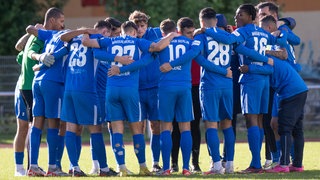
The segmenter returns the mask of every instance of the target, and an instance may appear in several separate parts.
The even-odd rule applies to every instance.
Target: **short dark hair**
[[[269,23],[267,24],[272,23],[277,24],[277,22],[275,18],[271,15],[266,15],[268,16],[264,16],[261,20],[260,18],[260,22],[265,23]]]
[[[52,7],[48,9],[45,15],[45,21],[47,21],[51,18],[53,18],[57,19],[61,17],[61,15],[64,15],[64,13],[59,9],[55,7]]]
[[[117,19],[113,17],[108,17],[104,20],[108,22],[112,25],[112,30],[114,30],[116,28],[120,28],[122,23]]]
[[[168,19],[163,20],[160,24],[160,29],[162,33],[167,34],[171,32],[175,32],[176,30],[176,25],[174,21],[168,18]]]
[[[128,32],[130,30],[134,30],[138,31],[138,27],[137,26],[134,22],[130,21],[124,21],[126,22],[122,23],[121,28],[124,32]]]
[[[276,3],[270,2],[263,2],[259,3],[256,7],[259,9],[266,8],[264,7],[269,7],[269,11],[272,12],[276,13],[278,15],[279,8],[278,5],[274,4]]]
[[[106,21],[102,20],[99,20],[99,21],[95,23],[94,28],[97,29],[106,28],[110,30],[111,30],[112,27],[110,23]]]
[[[251,15],[253,21],[254,20],[255,20],[257,13],[257,11],[255,7],[251,4],[243,4],[239,6],[239,10],[240,9],[244,11],[248,14]]]
[[[194,23],[192,19],[188,17],[183,17],[179,19],[177,23],[177,28],[178,26],[179,31],[181,31],[185,28],[190,28],[194,27]]]
[[[205,7],[207,8],[203,8],[199,13],[199,18],[204,19],[215,19],[216,17],[216,12],[213,8],[209,7]]]

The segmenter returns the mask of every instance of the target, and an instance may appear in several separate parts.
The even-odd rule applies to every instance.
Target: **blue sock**
[[[189,170],[189,164],[192,148],[192,139],[191,132],[189,129],[188,131],[184,131],[181,133],[180,144],[182,154],[183,162],[183,169],[185,169]]]
[[[220,144],[217,129],[213,128],[208,128],[206,131],[207,140],[207,144],[212,158],[213,162],[217,162],[220,161],[220,157],[219,146]]]
[[[133,138],[134,150],[139,163],[140,164],[144,163],[146,162],[145,155],[145,144],[144,135],[142,134],[135,134],[137,135],[133,135]]]
[[[66,143],[66,147],[70,162],[72,166],[72,167],[77,166],[78,166],[78,158],[79,160],[78,154],[77,141],[77,137],[75,133],[74,132],[66,131],[65,138]]]
[[[166,131],[161,132],[160,137],[160,144],[162,155],[163,166],[163,170],[167,170],[170,169],[170,156],[172,148],[172,142],[171,135],[170,131],[166,130]]]
[[[82,137],[81,136],[77,136],[76,134],[76,139],[75,139],[77,151],[77,155],[76,153],[77,157],[77,161],[79,161],[80,156],[82,148]]]
[[[125,164],[125,151],[123,141],[123,134],[117,133],[113,133],[112,145],[112,149],[113,148],[116,159],[118,165],[122,165]]]
[[[262,148],[262,145],[264,137],[264,129],[263,128],[259,128],[260,136],[260,143],[259,141],[260,145],[259,143],[260,147],[260,152]]]
[[[250,150],[251,151],[252,159],[250,166],[256,168],[261,168],[260,155],[260,134],[259,127],[257,126],[251,126],[248,130],[247,136]]]
[[[91,146],[93,150],[92,152],[97,156],[98,163],[99,161],[100,168],[103,168],[107,167],[106,153],[105,146],[102,133],[93,133],[95,134],[91,134],[90,139],[91,137],[90,142],[92,146]]]
[[[15,164],[19,164],[22,165],[23,163],[24,156],[24,152],[16,152],[14,153],[15,157],[14,156],[15,160]]]
[[[47,131],[47,141],[49,157],[49,165],[55,165],[56,163],[56,157],[57,149],[58,137],[59,129],[57,128],[48,128]]]
[[[37,128],[33,126],[31,129],[30,138],[30,164],[38,164],[38,160],[40,144],[41,138],[42,130]]]
[[[157,135],[153,134],[150,141],[151,145],[152,154],[153,160],[153,162],[159,162],[160,154],[160,135]]]
[[[59,134],[58,139],[56,157],[56,166],[60,168],[61,169],[62,169],[61,162],[62,156],[63,156],[65,141],[65,136],[60,136]]]
[[[233,161],[234,159],[235,143],[235,137],[234,132],[232,127],[230,127],[226,129],[223,129],[224,139],[225,146],[226,152],[225,160],[228,161]]]

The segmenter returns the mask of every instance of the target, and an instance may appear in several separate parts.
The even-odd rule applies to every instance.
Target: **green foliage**
[[[149,22],[151,26],[158,26],[162,20],[168,18],[172,19],[176,21],[181,17],[189,17],[193,19],[197,26],[199,23],[198,14],[201,9],[205,7],[213,7],[217,13],[221,13],[225,14],[230,24],[234,24],[233,17],[237,8],[240,4],[247,3],[257,4],[260,0],[239,0],[235,1],[217,0],[196,0],[198,1],[190,0],[135,0],[131,1],[111,0],[106,0],[106,9],[108,13],[112,16],[117,18],[122,21],[124,21],[128,19],[129,14],[135,10],[140,10],[148,14],[151,18]]]
[[[39,23],[43,22],[43,17],[47,9],[53,6],[60,8],[68,1],[64,0],[45,0],[41,1],[33,0],[0,0],[0,10],[1,14],[0,19],[0,55],[13,55],[18,54],[14,47],[17,41],[21,36],[25,34],[25,29],[27,25],[32,24]]]

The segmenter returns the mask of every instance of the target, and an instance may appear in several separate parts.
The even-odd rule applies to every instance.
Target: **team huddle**
[[[187,17],[180,18],[177,23],[170,19],[164,19],[157,28],[148,27],[149,16],[138,10],[131,13],[127,21],[123,23],[112,17],[96,22],[93,28],[82,28],[74,30],[64,30],[64,13],[56,8],[51,8],[46,12],[44,24],[30,25],[26,28],[27,33],[16,43],[16,49],[21,51],[16,59],[21,65],[21,74],[17,83],[15,101],[17,120],[17,133],[14,141],[15,157],[15,176],[88,176],[81,169],[78,162],[81,157],[81,136],[84,125],[89,128],[92,163],[92,170],[88,173],[103,176],[128,176],[133,174],[126,166],[123,136],[127,121],[132,134],[134,150],[139,164],[139,176],[168,176],[180,170],[177,164],[179,147],[182,153],[182,174],[186,176],[197,174],[209,175],[234,173],[234,163],[236,132],[236,115],[241,111],[246,121],[248,142],[252,158],[248,168],[238,173],[256,173],[301,172],[305,169],[302,164],[304,143],[303,130],[303,112],[308,90],[303,80],[298,73],[301,69],[295,59],[293,46],[300,44],[300,38],[292,32],[296,21],[290,17],[279,19],[277,4],[265,2],[257,5],[245,4],[239,6],[235,15],[235,26],[228,25],[223,14],[217,14],[212,7],[203,8],[199,13],[200,28],[196,30],[193,20]],[[204,123],[208,153],[211,158],[211,166],[208,171],[202,171],[199,165],[200,135],[200,118]],[[47,138],[49,159],[47,172],[38,166],[38,161],[41,136],[45,121],[48,121]],[[104,123],[108,124],[111,145],[117,164],[116,171],[108,166],[102,128]],[[145,139],[146,120],[149,120],[151,135],[150,144],[152,155],[152,170],[146,166]],[[65,146],[70,163],[68,174],[62,171],[61,160]],[[220,153],[218,128],[222,129],[224,137],[224,152]],[[266,163],[261,165],[261,150],[264,137],[266,144]],[[28,166],[26,171],[23,165],[25,141],[28,147]],[[160,167],[160,155],[163,162]]]

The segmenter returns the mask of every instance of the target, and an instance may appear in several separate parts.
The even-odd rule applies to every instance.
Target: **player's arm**
[[[276,57],[283,60],[287,60],[288,58],[288,54],[286,49],[285,48],[281,48],[278,50],[266,50],[266,51],[265,53],[272,56]]]
[[[271,65],[273,65],[273,61],[272,59],[265,56],[252,49],[248,48],[245,46],[241,44],[240,44],[233,46],[235,47],[234,49],[237,53],[242,54],[249,57],[250,58],[256,61],[267,63]]]
[[[298,37],[295,33],[294,34],[290,28],[287,27],[289,26],[283,25],[279,27],[279,30],[282,30],[287,32],[287,40],[289,44],[294,45],[299,45],[301,41],[299,37],[299,35]]]
[[[131,56],[118,56],[114,54],[108,53],[106,50],[98,48],[93,48],[93,52],[94,58],[95,58],[102,61],[115,62],[122,63],[120,64],[126,65],[130,64],[134,61]]]
[[[181,35],[175,32],[171,32],[159,41],[156,43],[152,43],[149,48],[149,52],[158,52],[162,50],[168,46],[172,40],[174,38],[178,36],[179,36]]]
[[[17,42],[15,46],[15,49],[18,51],[22,51],[24,48],[31,34],[26,33],[26,34],[21,37]]]
[[[140,60],[134,62],[128,65],[120,67],[116,66],[112,66],[108,71],[108,76],[110,76],[117,75],[121,73],[131,71],[129,72],[135,71],[145,66],[154,60],[154,58],[151,54],[151,53],[146,52],[148,53],[143,53]]]
[[[75,37],[80,35],[83,34],[95,34],[96,32],[96,30],[91,28],[81,28],[79,29],[73,30],[63,33],[60,38],[63,41],[68,42]]]
[[[201,66],[207,70],[208,71],[219,74],[225,76],[229,77],[228,76],[228,69],[226,69],[222,67],[216,65],[201,55],[198,55],[194,60]],[[230,68],[229,69],[231,72]],[[232,78],[232,73],[231,76]]]
[[[249,64],[251,65],[243,65],[239,67],[240,72],[244,74],[245,73],[260,74],[269,75],[273,73],[273,66],[271,66],[267,64],[262,66],[254,64]]]
[[[268,44],[271,45],[278,45],[282,47],[285,47],[287,43],[287,37],[288,33],[286,31],[282,30],[278,30],[274,32],[272,32],[272,34],[267,32],[268,34]]]
[[[245,39],[243,37],[238,31],[234,31],[233,33],[229,33],[218,28],[208,28],[205,30],[205,34],[206,34],[214,39],[214,40],[224,44],[242,43]]]

